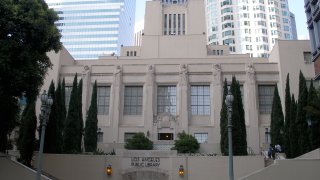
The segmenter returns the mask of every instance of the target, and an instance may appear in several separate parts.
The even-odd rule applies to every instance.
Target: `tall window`
[[[172,14],[169,14],[169,35],[171,35],[172,19]]]
[[[173,34],[176,35],[176,14],[173,14]]]
[[[195,133],[194,136],[197,140],[199,144],[200,143],[207,143],[208,139],[208,133]]]
[[[97,135],[97,141],[98,143],[101,142],[99,143],[103,142],[103,133],[100,128],[98,128]]]
[[[178,35],[180,35],[181,31],[181,26],[180,28],[181,24],[181,14],[178,14]]]
[[[72,86],[65,86],[65,101],[66,111],[68,111],[70,99],[72,88]]]
[[[136,133],[126,132],[124,135],[124,142],[126,142],[130,139],[132,139],[135,134],[138,134]]]
[[[207,85],[203,86],[204,85],[198,86],[191,86],[191,109],[192,115],[210,115],[210,86]]]
[[[185,28],[186,24],[185,26],[186,17],[185,19],[185,14],[182,14],[182,34],[185,35]]]
[[[311,64],[312,63],[312,59],[311,52],[306,52],[302,53],[304,54],[304,60],[305,64]]]
[[[167,35],[167,21],[168,17],[166,13],[164,16],[164,35]]]
[[[97,101],[98,111],[98,115],[108,115],[109,113],[110,97],[110,87],[108,86],[98,86],[97,89]]]
[[[157,98],[157,112],[160,113],[164,112],[168,112],[174,115],[176,114],[176,86],[158,86],[157,93],[158,93]]]
[[[258,86],[259,98],[259,110],[260,114],[270,114],[272,109],[272,105],[273,97],[275,86],[273,85],[260,85]]]
[[[127,115],[141,115],[142,113],[142,107],[143,101],[142,103],[143,97],[143,87],[141,86],[127,86],[126,88],[125,86],[124,103],[124,114]]]

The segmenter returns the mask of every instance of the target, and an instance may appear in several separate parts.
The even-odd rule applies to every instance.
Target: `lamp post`
[[[18,103],[19,101],[20,111],[20,118],[21,120],[21,116],[27,104],[26,92],[22,92],[21,97],[20,96]]]
[[[306,120],[307,124],[308,125],[310,134],[309,135],[310,140],[312,149],[313,149],[317,148],[320,143],[319,139],[320,133],[320,132],[319,130],[318,132],[318,128],[320,129],[318,124],[320,121],[319,121],[312,119],[310,115],[309,115]]]
[[[22,92],[21,96],[18,101],[19,107],[19,121],[21,124],[22,118],[23,111],[25,110],[25,109],[27,105],[28,101],[27,102],[26,92]],[[14,130],[14,134],[15,146],[13,148],[15,151],[17,148],[17,140],[19,136],[19,128],[15,127]]]
[[[231,121],[232,113],[232,105],[234,98],[230,91],[231,90],[229,90],[225,100],[225,103],[227,107],[228,111],[228,143],[229,161],[229,180],[234,180],[233,165],[233,156],[232,139],[232,119]]]
[[[51,111],[51,107],[53,103],[53,98],[52,100],[51,96],[48,96],[45,90],[44,91],[41,95],[40,100],[41,98],[41,113],[39,116],[41,124],[41,132],[40,145],[40,149],[38,154],[37,169],[37,173],[36,180],[40,180],[41,176],[42,160],[43,151],[45,135],[45,130],[49,117]]]
[[[313,124],[312,125],[312,120],[310,116],[308,116],[306,122],[307,120],[308,127],[311,128],[311,127]]]

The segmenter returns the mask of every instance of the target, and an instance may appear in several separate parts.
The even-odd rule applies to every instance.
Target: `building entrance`
[[[134,171],[128,172],[122,175],[123,179],[124,180],[168,180],[169,178],[168,174],[165,173],[160,171],[140,170],[142,171]]]
[[[158,140],[173,140],[173,133],[158,133]]]

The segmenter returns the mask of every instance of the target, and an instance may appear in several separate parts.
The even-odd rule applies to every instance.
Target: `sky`
[[[302,0],[288,0],[289,6],[290,11],[294,13],[295,14],[296,22],[297,29],[298,39],[308,39],[309,37],[306,22],[306,15],[304,11],[304,1]],[[145,1],[147,0],[136,0],[136,30],[142,29],[140,28],[143,27],[144,21],[145,5]]]

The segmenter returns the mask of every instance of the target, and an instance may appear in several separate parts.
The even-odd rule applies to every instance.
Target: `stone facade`
[[[54,65],[53,69],[49,73],[42,89],[47,89],[52,78],[56,84],[59,79],[65,78],[66,86],[71,86],[75,73],[81,74],[83,81],[83,114],[84,120],[89,107],[93,83],[97,81],[98,87],[103,87],[109,90],[104,100],[108,99],[107,103],[100,107],[107,113],[98,114],[98,125],[103,133],[102,142],[99,142],[99,148],[109,151],[113,149],[122,148],[126,138],[134,133],[143,132],[154,142],[156,149],[170,149],[179,132],[183,131],[196,136],[201,143],[200,152],[220,154],[220,113],[222,102],[223,82],[226,78],[229,84],[233,75],[241,83],[247,131],[248,148],[251,153],[259,154],[268,142],[266,128],[270,129],[270,112],[266,109],[270,108],[270,103],[262,102],[262,91],[265,86],[270,87],[278,85],[280,96],[284,97],[285,82],[286,74],[290,72],[292,91],[297,97],[298,89],[298,75],[300,68],[308,80],[314,77],[314,71],[313,64],[304,64],[303,52],[311,52],[307,41],[279,41],[275,46],[269,59],[265,58],[251,58],[247,55],[239,55],[229,54],[228,46],[206,46],[204,3],[200,0],[188,0],[187,5],[183,4],[162,5],[160,1],[148,1],[146,8],[145,33],[142,37],[142,45],[138,47],[122,47],[121,56],[105,56],[98,60],[92,60],[74,61],[65,49],[56,54],[52,51],[48,54]],[[163,13],[187,13],[186,33],[182,35],[163,35],[161,30]],[[141,95],[133,96],[127,90],[135,87]],[[130,104],[126,97],[129,97],[140,101]],[[197,88],[206,90],[203,94],[198,91],[192,91]],[[193,97],[200,99],[204,96],[202,100],[195,104]],[[161,94],[164,88],[166,95]]]

